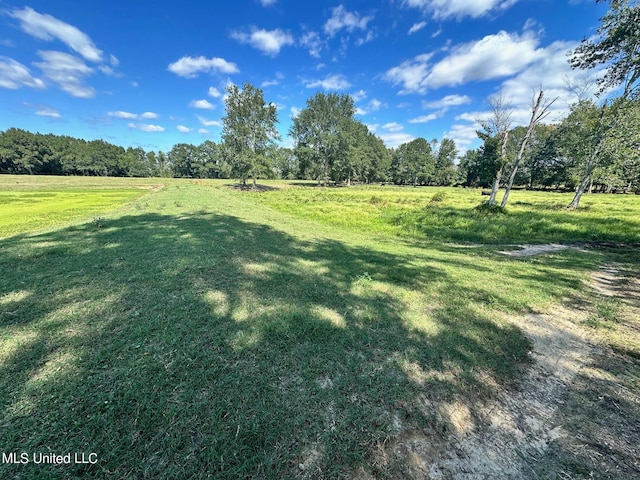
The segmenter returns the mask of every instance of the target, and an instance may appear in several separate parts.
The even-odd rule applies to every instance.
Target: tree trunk
[[[502,175],[502,167],[497,173],[493,181],[492,188],[490,196],[488,203],[490,205],[494,205],[499,187]]]
[[[600,149],[600,145],[598,144],[592,153],[587,163],[584,176],[583,177],[570,204],[566,208],[573,210],[578,208],[581,198],[585,191],[588,185],[591,180],[591,176],[597,164],[597,158]]]
[[[588,183],[591,179],[591,176],[597,165],[597,160],[604,135],[603,129],[604,127],[602,124],[607,105],[606,100],[601,109],[598,121],[596,141],[595,140],[594,148],[586,164],[585,173],[572,200],[566,208],[573,210],[578,208],[580,200],[586,188]]]
[[[544,115],[547,108],[544,108],[540,116],[538,114],[544,95],[542,91],[539,92],[538,98],[532,110],[532,115],[530,123],[520,146],[506,189],[501,203],[501,207],[505,207],[519,166],[530,138],[536,125]]]

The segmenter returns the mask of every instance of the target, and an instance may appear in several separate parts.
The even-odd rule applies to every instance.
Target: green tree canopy
[[[252,178],[254,187],[258,176],[268,175],[271,168],[269,162],[271,157],[267,153],[270,146],[280,138],[276,126],[278,121],[276,105],[265,103],[262,90],[253,86],[249,83],[245,83],[240,90],[237,85],[232,85],[227,88],[226,109],[226,116],[222,119],[223,125],[222,139],[229,156],[234,174],[245,184],[248,178]]]

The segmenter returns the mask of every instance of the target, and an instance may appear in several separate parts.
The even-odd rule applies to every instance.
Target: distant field
[[[25,177],[0,177],[0,290],[0,452],[80,452],[97,454],[96,465],[0,465],[0,477],[33,479],[242,478],[403,478],[403,466],[388,455],[390,446],[405,432],[432,432],[440,438],[455,430],[455,419],[442,415],[442,405],[491,401],[497,393],[512,390],[531,363],[531,342],[507,318],[531,312],[552,312],[556,305],[600,305],[601,315],[591,318],[594,336],[606,326],[608,336],[615,330],[619,306],[603,303],[588,282],[591,272],[611,261],[630,271],[638,265],[638,249],[624,245],[617,250],[565,250],[535,257],[512,258],[499,253],[509,243],[606,241],[629,243],[639,241],[640,196],[588,196],[581,212],[564,212],[567,195],[514,192],[506,215],[482,216],[472,210],[483,200],[478,190],[380,187],[322,188],[265,181],[271,189],[254,193],[231,188],[231,181]],[[634,344],[616,336],[621,348],[639,355]]]
[[[62,224],[72,221],[85,219],[100,215],[127,202],[143,196],[154,183],[148,179],[119,179],[95,177],[86,178],[78,177],[57,177],[0,175],[0,238]]]

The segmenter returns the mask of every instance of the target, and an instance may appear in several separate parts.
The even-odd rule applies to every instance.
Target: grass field
[[[507,243],[640,242],[640,196],[586,196],[583,210],[573,214],[558,208],[570,199],[566,195],[514,192],[506,215],[481,216],[472,209],[482,201],[477,190],[378,187],[329,189],[272,182],[270,190],[258,193],[230,189],[229,182],[146,179],[83,179],[0,176],[0,452],[96,454],[97,463],[68,465],[0,464],[0,478],[351,478],[358,472],[381,477],[398,475],[400,466],[381,460],[380,450],[401,432],[429,428],[444,432],[452,427],[427,406],[462,398],[491,399],[496,391],[511,388],[528,365],[531,343],[504,316],[547,311],[557,304],[598,301],[587,285],[588,274],[606,261],[637,266],[638,252],[633,248],[604,251],[567,250],[538,257],[511,258],[497,253]]]

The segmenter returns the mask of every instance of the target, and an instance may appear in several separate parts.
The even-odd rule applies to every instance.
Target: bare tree
[[[544,94],[542,90],[540,90],[536,101],[534,96],[532,99],[532,114],[529,125],[520,145],[508,182],[501,204],[501,207],[505,207],[520,163],[528,144],[530,138],[535,128],[542,120],[548,116],[550,108],[557,99],[558,97],[550,101],[544,101]]]
[[[504,168],[507,162],[506,153],[509,132],[511,125],[512,108],[510,103],[506,102],[502,94],[489,97],[489,104],[491,108],[491,115],[489,119],[480,122],[489,137],[500,136],[500,154],[499,165],[493,177],[491,194],[488,203],[494,205],[502,177]]]

